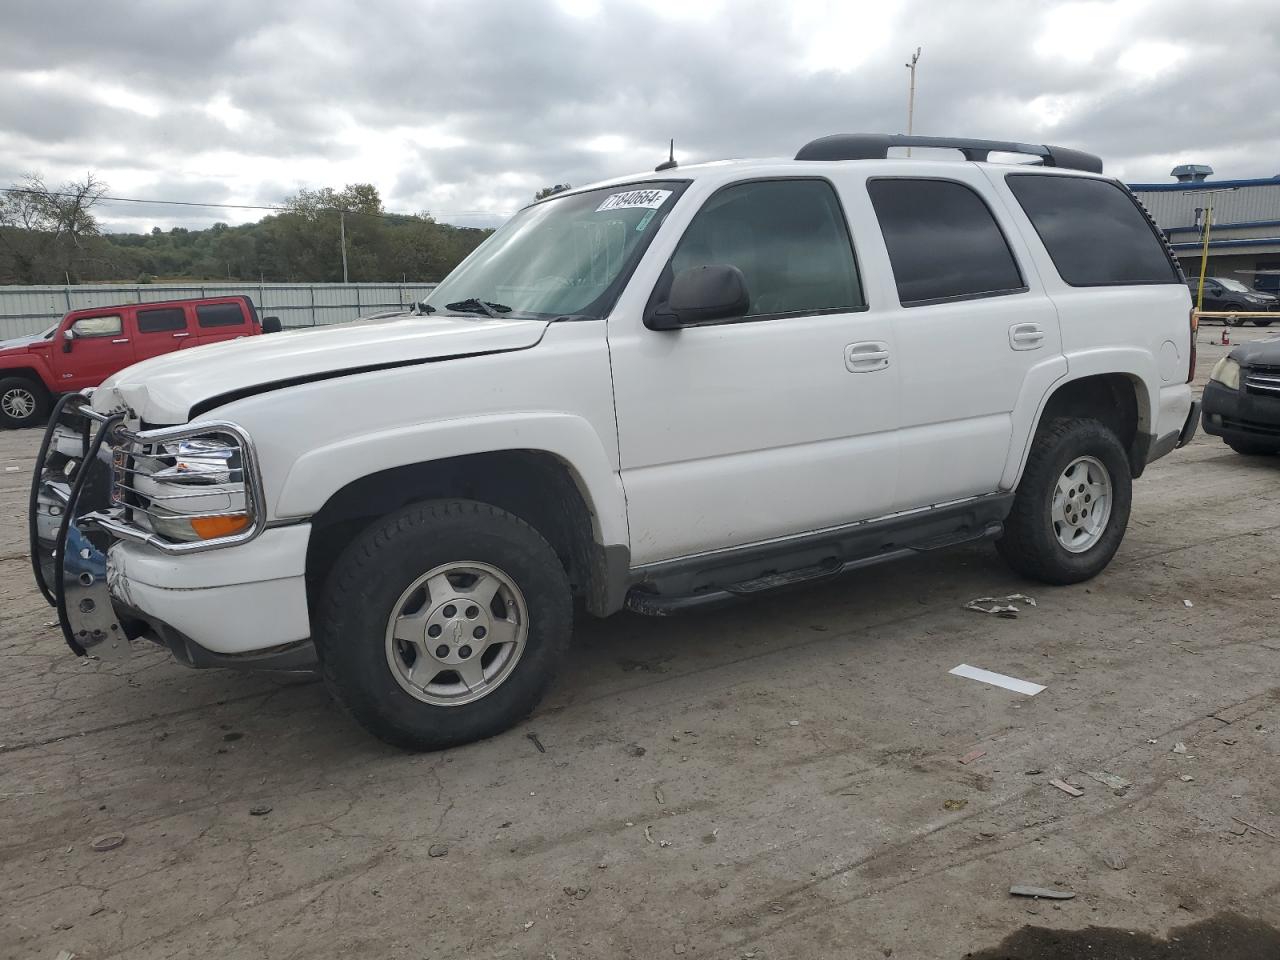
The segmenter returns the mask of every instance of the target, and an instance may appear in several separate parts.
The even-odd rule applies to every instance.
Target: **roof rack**
[[[796,154],[795,159],[821,161],[875,159],[886,159],[891,147],[945,148],[958,150],[969,161],[986,161],[991,152],[1014,153],[1038,156],[1043,165],[1101,174],[1103,167],[1100,157],[1085,152],[1056,146],[974,139],[880,134],[840,134],[820,138],[809,142]]]

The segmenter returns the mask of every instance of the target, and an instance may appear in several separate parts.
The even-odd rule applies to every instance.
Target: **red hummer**
[[[158,355],[203,344],[280,331],[280,322],[275,316],[260,320],[252,300],[246,296],[227,296],[89,308],[69,312],[59,323],[40,334],[0,342],[0,426],[11,428],[31,426],[43,419],[56,395],[96,386],[121,369]]]

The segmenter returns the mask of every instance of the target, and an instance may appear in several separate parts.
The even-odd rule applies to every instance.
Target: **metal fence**
[[[353,320],[358,317],[405,306],[428,295],[436,283],[361,283],[293,284],[196,283],[183,284],[0,286],[0,340],[41,332],[70,311],[85,308],[186,298],[247,295],[252,298],[262,316],[278,316],[286,328],[305,327]]]

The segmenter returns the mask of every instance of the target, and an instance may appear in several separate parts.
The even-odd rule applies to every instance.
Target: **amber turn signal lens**
[[[247,528],[250,522],[248,516],[243,514],[232,514],[219,516],[191,519],[190,523],[193,530],[202,539],[207,540],[230,536],[240,532]]]

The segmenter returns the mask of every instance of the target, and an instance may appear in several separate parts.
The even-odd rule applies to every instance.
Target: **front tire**
[[[554,550],[540,534],[522,520],[491,505],[465,500],[438,500],[412,505],[377,521],[345,549],[328,577],[317,617],[316,644],[326,682],[336,698],[371,733],[389,744],[413,750],[439,749],[496,735],[526,717],[540,700],[567,651],[572,625],[572,603],[567,576]]]
[[[9,377],[0,379],[0,426],[11,429],[35,426],[48,415],[50,398],[43,385],[23,377]]]
[[[1255,326],[1262,327],[1267,327],[1274,323],[1272,319],[1256,318],[1252,321]]]
[[[1123,538],[1131,509],[1132,483],[1128,458],[1116,435],[1098,420],[1078,418],[1056,418],[1038,430],[1002,536],[997,542],[998,551],[1015,571],[1034,579],[1057,585],[1076,583],[1095,577],[1111,561]]]

